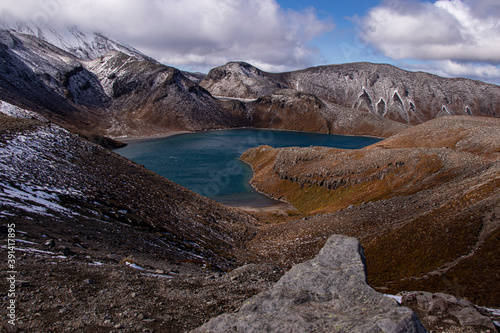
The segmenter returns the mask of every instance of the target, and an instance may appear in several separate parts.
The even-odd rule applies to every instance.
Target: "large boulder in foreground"
[[[192,332],[337,332],[427,332],[416,315],[408,308],[400,306],[395,300],[386,297],[372,289],[366,282],[366,265],[362,247],[356,239],[335,234],[329,239],[324,247],[314,259],[295,266],[279,280],[277,284],[270,290],[259,294],[246,301],[239,311],[233,314],[225,314],[215,318]]]

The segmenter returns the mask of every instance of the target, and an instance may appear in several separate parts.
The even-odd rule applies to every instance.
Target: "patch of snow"
[[[204,259],[205,261],[206,258],[202,256],[196,254],[190,253],[190,256],[201,259]],[[197,243],[196,245],[198,245]]]
[[[134,263],[133,263],[126,261],[125,264],[132,268],[140,270],[144,270],[144,268]]]
[[[101,266],[105,265],[104,263],[93,261],[95,262],[89,263],[89,265],[94,266]]]
[[[4,183],[0,183],[0,188],[3,190],[0,193],[0,204],[16,208],[21,209],[27,212],[51,216],[47,211],[48,210],[69,214],[69,210],[54,202],[59,200],[57,194],[49,193],[49,188],[44,191],[37,188],[31,188],[24,184],[21,184],[21,188],[16,188]]]
[[[400,304],[401,304],[402,300],[402,296],[399,296],[387,294],[382,294],[385,296],[389,298],[391,298],[395,300]]]
[[[37,130],[27,133],[20,134],[9,140],[0,143],[0,205],[22,210],[31,213],[49,216],[54,212],[74,217],[76,213],[62,206],[59,197],[64,194],[74,197],[83,197],[82,193],[67,185],[61,175],[71,174],[71,170],[75,167],[70,162],[73,156],[69,148],[74,144],[68,131],[54,125],[42,126]],[[29,179],[30,175],[34,175],[34,178]],[[56,182],[62,178],[63,181]]]
[[[37,245],[37,243],[24,240],[18,239],[14,239],[15,242],[25,243],[26,244]]]
[[[11,216],[16,216],[15,214],[6,212],[5,211],[1,211],[3,212],[0,212],[0,217],[4,218],[13,217]]]
[[[19,248],[15,247],[14,250],[16,251],[32,253],[42,254],[46,254],[50,255],[57,256],[57,254],[53,252],[40,250],[35,249],[31,248]],[[0,245],[0,248],[5,249],[7,249],[7,246],[3,245]]]
[[[175,278],[174,277],[170,275],[157,274],[151,273],[143,273],[142,275],[146,276],[155,277],[171,279]]]
[[[496,316],[500,316],[500,309],[484,308],[486,310],[492,313],[492,315]],[[498,326],[500,326],[499,324]]]
[[[11,104],[4,101],[0,101],[0,112],[7,115],[17,118],[29,119],[33,118],[41,121],[45,121],[47,120],[43,117],[34,112],[26,110]]]
[[[257,99],[239,98],[225,96],[213,95],[212,96],[219,99],[233,100],[245,102],[253,102],[257,100]]]

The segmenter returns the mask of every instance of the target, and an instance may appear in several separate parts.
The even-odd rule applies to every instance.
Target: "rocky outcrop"
[[[410,309],[400,306],[397,302],[374,291],[366,282],[366,270],[363,251],[357,239],[337,235],[330,237],[325,246],[314,259],[298,265],[285,274],[271,290],[261,293],[246,301],[237,313],[223,315],[214,319],[192,332],[310,332],[388,332],[397,333],[422,332],[426,331],[415,314]]]
[[[439,293],[434,294],[427,292],[405,292],[402,298],[402,304],[413,309],[417,313],[424,324],[428,328],[435,328],[449,326],[454,326],[471,327],[479,331],[491,330],[493,333],[496,329],[486,310],[481,309],[470,302],[450,295]]]
[[[469,299],[477,304],[498,307],[498,293],[487,286],[495,283],[498,265],[495,260],[500,253],[496,245],[500,231],[500,167],[498,150],[500,139],[500,120],[482,117],[453,116],[433,120],[406,130],[395,136],[360,150],[346,150],[316,147],[276,149],[264,146],[247,151],[241,158],[252,165],[255,175],[251,182],[258,190],[275,198],[290,202],[307,217],[284,224],[271,225],[261,229],[249,246],[250,250],[289,266],[312,257],[325,242],[325,234],[338,233],[358,237],[366,251],[371,285],[391,293],[407,290],[421,290],[438,291]]]

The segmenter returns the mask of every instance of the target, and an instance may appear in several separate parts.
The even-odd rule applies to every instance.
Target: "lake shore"
[[[136,136],[118,137],[114,137],[111,139],[125,143],[150,140],[165,138],[183,134],[195,133],[197,132],[183,131],[170,131],[164,133],[155,135],[147,136]]]
[[[228,206],[230,207],[237,208],[248,212],[261,213],[286,214],[291,211],[296,211],[296,208],[292,205],[288,203],[284,203],[282,202],[274,205],[259,207],[241,205],[243,206]]]
[[[235,130],[240,130],[250,129],[267,131],[290,132],[302,133],[317,134],[333,135],[351,137],[363,137],[383,140],[385,138],[376,136],[364,135],[349,134],[335,133],[323,133],[304,131],[284,129],[265,128],[243,127],[239,127],[237,128],[228,128],[214,129],[199,131],[170,131],[163,133],[154,135],[146,136],[137,136],[115,137],[110,137],[114,140],[126,143],[140,141],[159,139],[179,135],[184,134],[188,134],[205,132],[212,131]]]

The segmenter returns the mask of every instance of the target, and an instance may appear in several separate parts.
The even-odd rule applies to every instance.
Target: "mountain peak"
[[[0,20],[0,28],[7,30],[13,30],[19,33],[34,36],[59,48],[69,53],[82,60],[86,61],[95,59],[111,51],[119,51],[142,60],[154,61],[154,60],[132,47],[114,40],[99,32],[87,30],[74,26],[70,26],[62,28],[57,28],[42,27],[32,23],[25,23],[21,22],[9,23],[5,20]]]
[[[200,84],[203,87],[215,96],[248,99],[252,99],[268,95],[280,89],[289,87],[276,79],[269,73],[267,73],[248,63],[244,62],[230,62],[225,65],[212,69]]]

